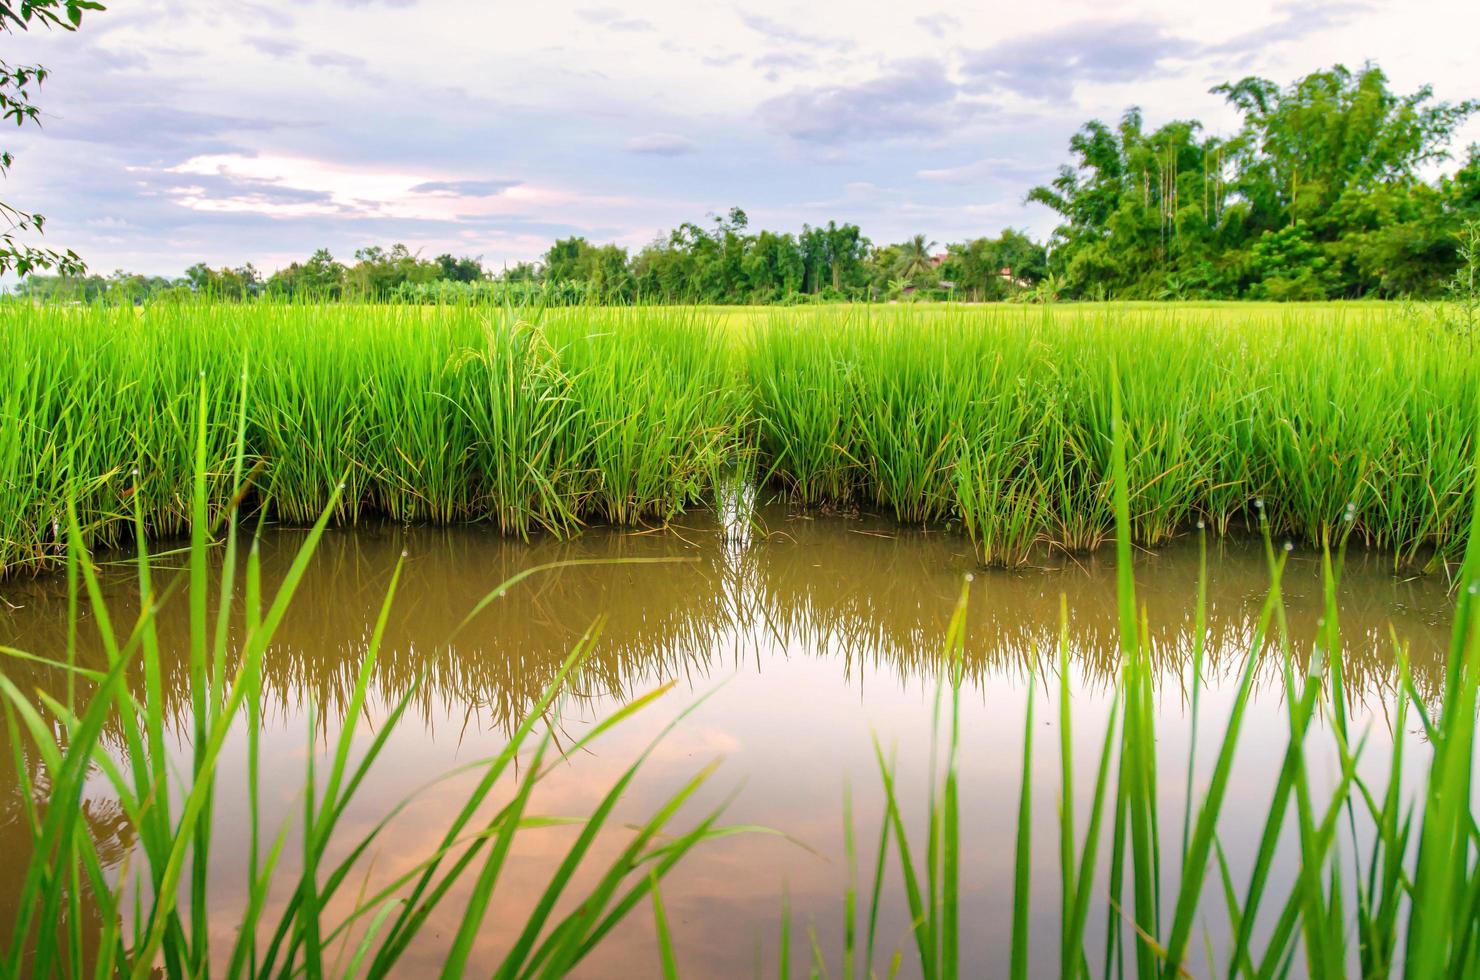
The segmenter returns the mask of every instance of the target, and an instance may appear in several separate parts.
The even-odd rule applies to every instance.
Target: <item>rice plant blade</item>
[[[1013,913],[1010,976],[1015,980],[1026,980],[1028,973],[1028,918],[1030,907],[1029,897],[1032,862],[1031,848],[1032,752],[1033,706],[1037,675],[1030,675],[1025,715],[1021,789],[1018,815],[1013,900]]]
[[[661,831],[690,797],[712,776],[718,765],[717,760],[702,769],[669,798],[638,831],[577,909],[551,930],[549,937],[527,960],[510,956],[498,973],[503,976],[532,975],[537,969],[543,974],[561,975],[585,957],[598,939],[618,921],[612,915],[625,915],[638,898],[646,891],[647,877],[640,878],[624,898],[614,904],[613,913],[602,920],[600,916],[630,871],[637,866],[642,849]],[[701,838],[683,837],[681,855]],[[655,872],[661,877],[672,864],[660,862]],[[718,813],[708,817],[706,824],[712,824]]]
[[[551,736],[547,733],[541,740],[516,797],[506,816],[500,821],[494,842],[473,887],[471,895],[463,911],[458,929],[442,967],[441,976],[446,980],[463,977],[472,946],[480,928],[494,887],[502,869],[521,817],[536,783],[544,753],[551,742]]]
[[[678,973],[672,938],[669,929],[655,872],[650,872],[650,887],[653,903],[655,926],[657,933],[662,973],[664,980],[677,980]]]
[[[1118,691],[1111,702],[1091,806],[1090,817],[1076,881],[1076,890],[1070,917],[1065,929],[1060,976],[1069,977],[1089,972],[1083,947],[1083,935],[1087,924],[1096,870],[1101,824],[1109,779],[1111,760],[1117,732],[1116,725],[1120,704]]]
[[[843,955],[842,980],[855,980],[857,956],[857,855],[854,837],[854,823],[850,788],[845,780],[843,802],[843,825],[845,858],[847,865],[843,917]]]
[[[878,842],[875,852],[874,872],[870,895],[868,921],[863,968],[867,974],[872,974],[880,903],[882,897],[884,877],[890,838],[891,818],[889,809],[886,807],[882,815]]]
[[[782,901],[782,909],[778,947],[778,980],[789,980],[791,965],[791,907],[789,889],[783,884]]]
[[[892,827],[895,844],[899,852],[901,869],[903,875],[909,912],[911,917],[910,930],[915,939],[922,972],[928,977],[936,976],[936,963],[925,922],[931,914],[922,897],[904,826],[898,807],[892,769],[885,761],[881,747],[875,737],[874,748],[884,787],[887,824]]]
[[[1267,598],[1254,633],[1207,792],[1200,807],[1193,834],[1183,853],[1183,864],[1163,975],[1171,980],[1180,969],[1185,958],[1209,863],[1216,840],[1216,829],[1227,789],[1245,713],[1253,689],[1256,667],[1263,649],[1263,639],[1274,613],[1277,593],[1272,590]]]

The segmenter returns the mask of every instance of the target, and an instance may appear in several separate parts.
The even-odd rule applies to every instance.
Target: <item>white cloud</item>
[[[163,172],[192,179],[169,190],[177,203],[193,210],[247,212],[276,217],[335,215],[347,218],[390,218],[426,221],[462,221],[500,216],[524,216],[543,210],[568,214],[572,208],[610,209],[633,206],[636,202],[624,196],[593,194],[515,180],[496,181],[372,166],[349,166],[312,158],[269,155],[224,154],[193,157]]]
[[[961,121],[959,88],[949,76],[943,61],[923,58],[892,62],[879,75],[857,83],[804,86],[761,103],[758,114],[768,127],[797,140],[832,145],[861,140],[887,140],[939,134]]]
[[[687,137],[670,133],[654,133],[630,138],[624,142],[624,148],[632,153],[661,156],[678,156],[696,152],[699,148],[697,143]]]
[[[987,181],[1020,181],[1037,177],[1051,170],[1052,164],[1046,165],[1029,163],[1017,158],[1007,157],[988,157],[956,166],[939,168],[925,168],[917,171],[916,176],[922,180],[953,184],[977,184]]]
[[[608,30],[629,32],[652,31],[656,29],[653,23],[647,19],[626,17],[620,9],[613,7],[601,7],[582,10],[578,13],[582,18]]]

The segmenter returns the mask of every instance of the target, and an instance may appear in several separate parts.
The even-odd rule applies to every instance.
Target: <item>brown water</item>
[[[1077,794],[1088,799],[1116,670],[1116,604],[1111,553],[1013,572],[977,571],[964,539],[866,520],[807,518],[764,507],[753,526],[693,515],[671,531],[638,534],[593,530],[572,541],[510,541],[479,527],[443,530],[378,527],[328,532],[265,665],[263,812],[270,829],[299,814],[310,702],[325,719],[316,746],[333,742],[396,557],[408,555],[366,716],[356,721],[361,747],[420,670],[430,669],[426,685],[345,819],[343,840],[356,840],[390,807],[438,773],[494,753],[585,629],[602,626],[591,662],[557,723],[568,739],[623,702],[671,679],[678,685],[656,705],[562,766],[535,796],[535,813],[588,814],[640,749],[701,693],[713,695],[662,742],[618,807],[619,823],[638,823],[715,757],[724,762],[677,826],[686,827],[733,793],[725,822],[766,825],[790,836],[741,835],[703,845],[663,885],[684,976],[749,976],[773,972],[783,886],[790,892],[798,967],[811,923],[836,973],[842,941],[843,793],[852,788],[866,888],[882,805],[871,734],[897,751],[907,816],[921,833],[937,653],[967,572],[971,581],[962,738],[963,818],[963,956],[974,974],[1005,973],[1011,924],[1013,847],[1029,674],[1054,664],[1063,598],[1068,607]],[[1407,642],[1419,690],[1439,688],[1451,605],[1441,580],[1396,578],[1382,556],[1351,555],[1341,585],[1341,612],[1356,724],[1372,731],[1363,767],[1379,771],[1391,749],[1392,634]],[[1191,539],[1137,559],[1138,596],[1146,608],[1157,662],[1163,827],[1179,832],[1189,740],[1188,689],[1199,546]],[[1268,581],[1262,545],[1209,544],[1208,666],[1197,771],[1205,779]],[[1220,830],[1239,880],[1244,880],[1287,733],[1277,657],[1265,657]],[[1033,973],[1057,975],[1059,779],[1056,680],[1035,693]],[[211,878],[217,949],[226,954],[245,894],[245,735],[237,731],[228,746],[217,797]],[[475,974],[491,969],[575,830],[528,830],[517,845],[475,950]],[[386,883],[428,855],[477,775],[467,774],[424,791],[382,836],[367,881]],[[64,580],[0,582],[0,642],[50,656],[66,650]],[[647,976],[659,968],[652,915],[645,904],[587,961],[583,976]],[[8,928],[28,846],[13,777],[0,782],[0,928]],[[1318,556],[1295,550],[1283,586],[1293,636],[1307,650],[1322,606]],[[190,702],[183,657],[189,617],[176,600],[162,621],[171,709],[182,720]],[[515,572],[552,561],[635,557],[683,559],[675,564],[582,564],[544,571],[507,590],[446,646],[447,636],[486,592]],[[89,804],[89,824],[115,868],[135,843],[101,788]],[[406,977],[426,973],[457,926],[456,895],[403,962]],[[912,970],[902,893],[894,871],[881,909],[881,958],[901,946]],[[284,572],[304,532],[269,529],[262,550],[269,589]],[[116,566],[104,578],[118,618],[137,608],[131,570]],[[10,660],[3,668],[22,687],[59,688],[56,675]],[[1322,779],[1336,771],[1327,727],[1318,723],[1311,762]],[[611,858],[626,841],[620,829],[604,836],[594,858]],[[1221,949],[1221,901],[1209,898],[1211,942]],[[1089,949],[1103,946],[1104,904],[1091,917]],[[1282,861],[1277,886],[1295,873]],[[84,661],[103,655],[85,642]]]

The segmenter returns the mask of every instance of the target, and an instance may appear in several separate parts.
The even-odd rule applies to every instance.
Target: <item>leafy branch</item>
[[[87,267],[78,255],[70,249],[62,251],[31,245],[17,239],[20,234],[31,232],[43,234],[46,219],[42,213],[26,211],[0,200],[0,218],[8,225],[0,234],[0,275],[13,271],[24,276],[34,271],[53,269],[63,276],[81,275]],[[72,31],[79,26],[85,11],[105,9],[97,0],[22,0],[18,3],[0,0],[0,33],[29,30],[32,24]],[[19,127],[29,122],[40,126],[40,111],[32,97],[33,90],[41,85],[50,73],[41,65],[12,65],[0,59],[0,119],[12,121]],[[8,151],[0,151],[0,177],[8,176],[15,157]]]

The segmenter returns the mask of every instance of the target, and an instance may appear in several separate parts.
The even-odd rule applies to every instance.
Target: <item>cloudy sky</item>
[[[1042,236],[1054,217],[1022,197],[1065,160],[1065,140],[1087,117],[1115,118],[1127,105],[1142,105],[1150,124],[1195,115],[1216,132],[1232,131],[1236,120],[1207,89],[1220,81],[1257,73],[1284,82],[1317,67],[1375,59],[1404,92],[1428,81],[1447,100],[1480,95],[1474,56],[1480,9],[1472,0],[1195,4],[1179,0],[1112,4],[1082,0],[917,4],[868,0],[663,0],[637,3],[414,0],[265,0],[206,5],[179,0],[112,0],[75,34],[42,31],[4,39],[7,60],[43,63],[55,73],[40,92],[46,126],[5,135],[17,155],[5,198],[47,213],[49,243],[76,248],[95,269],[174,274],[196,261],[274,269],[323,245],[345,258],[359,245],[403,241],[426,252],[479,255],[492,266],[538,256],[554,238],[574,233],[636,249],[672,225],[742,205],[755,225],[787,230],[832,218],[857,222],[877,242],[918,233],[946,242],[1017,226]],[[1472,122],[1459,143],[1480,140],[1480,123]]]

